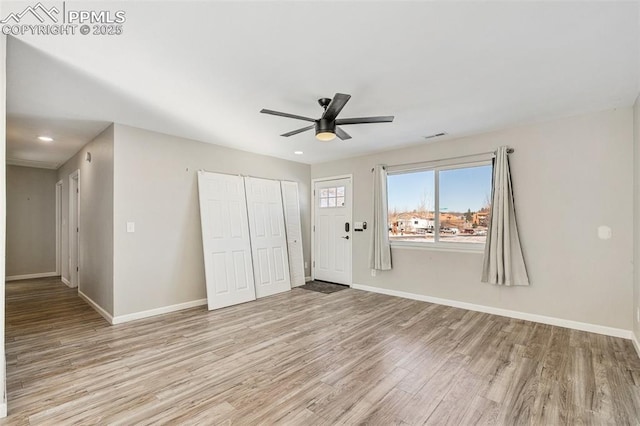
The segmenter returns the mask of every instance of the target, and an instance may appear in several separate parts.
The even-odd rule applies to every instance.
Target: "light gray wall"
[[[633,289],[633,310],[632,314],[633,322],[633,330],[635,334],[636,340],[640,341],[640,321],[638,321],[640,314],[640,94],[636,99],[633,109],[633,113],[634,165],[634,186],[633,190],[634,210],[634,266]]]
[[[371,277],[368,267],[369,232],[353,234],[353,283],[511,310],[631,330],[633,241],[632,188],[633,158],[632,109],[623,108],[430,144],[312,166],[312,178],[354,173],[354,221],[372,221],[372,185],[371,168],[378,163],[393,165],[492,151],[499,146],[508,145],[516,149],[511,156],[512,175],[521,239],[531,281],[531,287],[508,288],[480,283],[482,254],[394,248],[392,252],[394,269]],[[605,241],[597,239],[598,225],[609,225],[613,231],[612,239]]]
[[[6,180],[5,173],[6,151],[6,48],[7,36],[0,34],[0,239],[6,240],[6,227]],[[5,417],[7,413],[6,380],[6,370],[4,338],[5,334],[5,283],[4,279],[5,275],[5,245],[0,243],[0,391],[3,395],[0,399],[0,417]],[[3,7],[0,1],[0,16],[3,16]]]
[[[56,268],[55,187],[57,180],[57,172],[53,170],[27,167],[7,166],[6,171],[6,273],[9,277],[13,276],[55,272]]]
[[[62,243],[62,254],[63,276],[69,279],[69,190],[70,186],[69,177],[75,170],[80,170],[80,259],[79,290],[109,313],[113,315],[113,243],[114,149],[114,127],[112,124],[81,150],[58,170],[58,180],[63,180],[62,199],[63,234]],[[93,159],[90,163],[85,160],[87,151],[91,153]]]
[[[115,296],[115,315],[123,315],[192,301],[206,298],[202,241],[197,188],[197,170],[202,169],[223,173],[242,174],[260,177],[295,181],[299,183],[305,262],[310,260],[310,166],[302,164],[116,124],[115,133],[114,268]],[[135,222],[135,233],[126,233],[126,222]],[[309,268],[304,272],[309,275]]]

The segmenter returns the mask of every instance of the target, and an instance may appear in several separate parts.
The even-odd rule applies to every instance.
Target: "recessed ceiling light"
[[[46,136],[38,136],[38,138],[40,141],[47,142],[52,142],[53,140],[53,138]]]
[[[294,154],[298,155],[302,155],[303,153],[303,151],[295,151]]]

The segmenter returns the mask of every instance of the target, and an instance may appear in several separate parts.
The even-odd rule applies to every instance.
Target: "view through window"
[[[484,244],[486,239],[490,208],[490,201],[492,174],[492,165],[487,163],[482,165],[462,166],[389,174],[387,181],[388,191],[388,213],[390,241],[422,242],[431,244],[450,243]]]

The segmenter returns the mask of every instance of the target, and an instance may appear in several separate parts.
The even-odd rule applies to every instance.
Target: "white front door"
[[[199,171],[198,180],[207,294],[209,310],[220,308],[256,299],[253,277],[249,231],[243,177]]]
[[[256,292],[258,298],[290,290],[291,286],[289,271],[289,267],[280,182],[273,180],[245,177],[246,196],[253,258],[254,277]]]
[[[314,182],[314,260],[313,265],[314,279],[349,285],[351,284],[352,240],[352,191],[351,178],[338,179]]]
[[[289,267],[292,286],[301,286],[305,284],[305,276],[302,237],[298,188],[298,183],[290,181],[281,181],[286,233],[288,253],[289,253]]]

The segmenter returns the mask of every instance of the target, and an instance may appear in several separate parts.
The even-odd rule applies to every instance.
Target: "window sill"
[[[410,242],[390,242],[391,249],[425,250],[436,251],[465,253],[480,254],[484,254],[485,244],[479,244],[473,247],[469,247],[468,244],[442,243],[438,244],[432,243]]]

